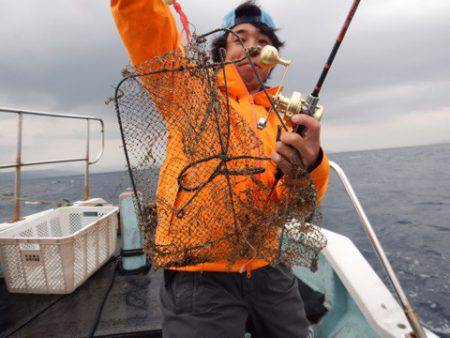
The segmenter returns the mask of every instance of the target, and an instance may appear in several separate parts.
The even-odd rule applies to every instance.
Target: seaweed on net
[[[264,155],[262,143],[243,116],[230,106],[225,69],[227,64],[240,61],[213,63],[206,52],[206,43],[201,39],[194,39],[185,49],[171,52],[125,70],[124,77],[117,86],[114,98],[126,157],[135,197],[135,204],[140,224],[145,233],[146,248],[154,268],[181,266],[218,261],[227,261],[230,265],[239,260],[263,259],[273,264],[283,262],[289,265],[303,265],[315,270],[319,252],[326,242],[318,227],[312,224],[318,215],[316,204],[317,194],[313,183],[306,170],[300,166],[295,175],[282,178],[274,189],[274,182],[265,175],[270,159]],[[218,83],[218,73],[223,73],[225,85],[221,91]],[[253,65],[251,58],[246,50],[246,56]]]

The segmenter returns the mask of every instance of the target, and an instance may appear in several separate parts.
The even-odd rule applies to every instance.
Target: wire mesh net
[[[208,262],[225,261],[231,264],[240,260],[264,259],[271,263],[281,262],[315,268],[319,251],[326,243],[318,228],[312,224],[316,216],[316,190],[306,170],[299,167],[296,175],[281,178],[274,189],[274,167],[269,158],[263,143],[241,113],[230,107],[228,88],[218,85],[218,74],[222,73],[226,84],[225,63],[212,63],[202,43],[192,43],[182,51],[174,51],[134,67],[129,67],[123,72],[124,77],[116,89],[115,102],[131,179],[135,194],[135,203],[141,225],[146,234],[146,245],[153,267],[176,267]]]

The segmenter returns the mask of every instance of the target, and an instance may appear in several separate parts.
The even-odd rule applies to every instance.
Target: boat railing
[[[420,338],[427,337],[421,325],[418,317],[412,306],[409,302],[407,297],[390,263],[365,212],[344,171],[339,165],[332,161],[330,161],[331,168],[335,171],[342,183],[350,199],[364,229],[382,265],[385,270],[390,281],[401,303],[404,312],[414,332],[416,337]]]
[[[17,136],[16,159],[16,163],[4,164],[0,164],[0,169],[15,168],[14,201],[14,207],[12,222],[20,221],[21,181],[21,168],[27,166],[32,166],[76,162],[84,162],[84,180],[83,199],[86,200],[89,198],[89,169],[90,165],[97,163],[100,159],[104,151],[105,138],[104,129],[104,123],[102,119],[96,117],[90,116],[67,114],[62,114],[3,108],[0,108],[0,113],[16,114],[18,118],[17,121]],[[22,161],[23,120],[25,115],[66,119],[71,119],[86,120],[86,130],[87,128],[85,153],[84,157],[47,160],[43,161],[27,162]],[[95,158],[91,161],[90,154],[90,128],[91,120],[100,123],[101,145],[101,149]]]

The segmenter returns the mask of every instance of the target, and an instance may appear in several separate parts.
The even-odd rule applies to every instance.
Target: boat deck
[[[92,276],[81,286],[71,294],[65,295],[50,295],[16,294],[8,293],[4,280],[0,278],[0,337],[87,337],[94,324],[97,311],[107,290],[114,272],[115,263],[109,262]],[[162,271],[151,271],[146,275],[142,274],[136,275],[123,276],[117,273],[115,280],[104,307],[95,335],[97,337],[161,337],[161,317],[158,299],[159,286],[162,278]]]

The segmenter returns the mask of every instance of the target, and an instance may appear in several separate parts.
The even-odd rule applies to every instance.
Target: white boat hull
[[[343,337],[347,338],[356,337],[404,337],[412,331],[404,313],[394,297],[350,239],[346,237],[327,230],[322,230],[328,241],[327,247],[323,250],[320,256],[318,272],[313,273],[306,268],[294,267],[294,273],[312,288],[325,294],[325,305],[329,310],[319,323],[313,327],[315,337]],[[426,329],[427,337],[439,337]]]

